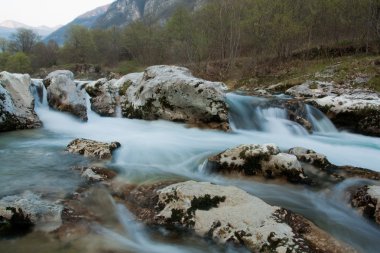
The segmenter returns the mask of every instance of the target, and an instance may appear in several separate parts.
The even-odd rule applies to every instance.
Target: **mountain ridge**
[[[17,29],[22,28],[28,29],[32,30],[42,37],[43,37],[47,36],[54,31],[60,28],[61,26],[50,27],[46,26],[36,26],[36,27],[25,24],[17,21],[11,20],[5,20],[1,22],[0,23],[0,37],[7,39],[9,39],[13,33],[17,32]]]

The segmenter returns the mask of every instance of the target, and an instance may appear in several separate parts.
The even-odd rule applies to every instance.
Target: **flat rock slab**
[[[302,217],[282,208],[269,205],[260,199],[245,192],[235,187],[221,186],[203,182],[189,181],[168,186],[158,191],[158,205],[159,213],[155,216],[158,223],[166,226],[181,227],[192,230],[198,235],[205,238],[209,238],[220,244],[232,244],[244,246],[253,252],[354,252],[354,250],[346,246],[315,226],[314,224]]]
[[[117,142],[114,142],[108,143],[85,139],[76,139],[69,143],[66,149],[67,152],[72,153],[78,154],[82,155],[86,157],[98,159],[103,160],[107,160],[112,159],[112,153],[113,151],[121,146],[121,144]]]

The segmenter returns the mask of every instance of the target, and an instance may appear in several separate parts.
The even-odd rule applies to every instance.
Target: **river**
[[[206,173],[203,165],[208,156],[241,144],[256,144],[275,143],[283,150],[298,146],[312,149],[327,156],[330,161],[337,165],[351,165],[380,171],[380,139],[338,131],[322,113],[311,107],[307,108],[309,120],[313,123],[314,134],[310,134],[301,126],[286,119],[286,112],[280,108],[268,106],[265,99],[240,95],[230,93],[227,97],[230,107],[232,132],[228,133],[218,131],[189,128],[185,125],[166,121],[148,121],[119,118],[109,118],[101,117],[89,110],[89,121],[85,123],[80,122],[69,115],[49,109],[44,98],[43,103],[37,102],[36,111],[44,125],[41,129],[12,132],[0,134],[0,197],[29,190],[46,195],[53,199],[58,199],[74,191],[82,179],[68,168],[72,166],[85,163],[84,159],[64,153],[65,146],[75,138],[85,138],[108,142],[117,141],[123,146],[115,152],[114,159],[106,165],[116,170],[125,181],[139,183],[156,180],[177,178],[187,180],[207,181],[225,185],[235,185],[273,205],[281,206],[303,215],[328,232],[351,245],[362,252],[378,252],[379,246],[380,230],[362,218],[349,207],[345,199],[345,188],[362,181],[354,179],[320,190],[306,188],[302,186],[278,185],[268,182],[256,182],[246,179],[233,179]],[[102,248],[106,242],[122,252],[229,252],[235,250],[222,248],[204,241],[195,239],[177,238],[173,241],[166,238],[162,232],[153,231],[135,222],[127,210],[110,200],[110,209],[116,222],[108,224],[94,224],[94,234],[78,241],[67,243],[60,242],[40,233],[33,233],[24,238],[0,242],[0,252],[23,252],[27,248],[41,252],[96,252]],[[103,204],[99,201],[97,208],[101,209]],[[93,246],[87,245],[88,241],[93,241]]]

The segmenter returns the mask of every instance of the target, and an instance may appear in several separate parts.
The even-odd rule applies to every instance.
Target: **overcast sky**
[[[7,20],[14,20],[32,26],[38,26],[42,25],[53,26],[66,24],[78,16],[88,11],[100,6],[113,2],[113,0],[0,0],[0,22]]]

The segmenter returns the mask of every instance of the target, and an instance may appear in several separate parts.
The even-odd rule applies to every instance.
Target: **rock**
[[[254,252],[354,252],[354,250],[342,244],[304,218],[285,209],[269,205],[260,199],[234,187],[219,186],[208,183],[200,183],[192,181],[174,184],[157,191],[158,198],[156,222],[169,228],[180,227],[193,231],[198,236],[211,239],[220,244],[232,244],[245,247]]]
[[[346,128],[355,132],[373,136],[380,136],[380,94],[375,92],[364,89],[356,89],[348,85],[338,85],[333,82],[308,81],[300,85],[295,86],[287,90],[286,93],[293,96],[306,99],[306,102],[316,107],[326,114],[331,120],[335,124],[340,127]],[[361,82],[358,80],[354,82]]]
[[[69,153],[74,153],[78,154],[83,155],[86,157],[94,158],[104,160],[111,159],[112,157],[112,153],[113,151],[121,146],[121,144],[117,142],[107,143],[84,139],[76,139],[69,143],[66,149]]]
[[[110,169],[92,166],[88,167],[75,167],[72,169],[79,171],[80,171],[82,177],[89,181],[90,182],[102,182],[111,180],[115,178],[116,177],[116,173]]]
[[[115,116],[117,103],[116,98],[116,92],[113,86],[116,80],[108,80],[104,78],[98,80],[87,85],[86,88],[87,93],[90,95],[91,109],[95,112],[102,116],[112,117]]]
[[[193,77],[188,69],[174,66],[153,66],[146,69],[142,78],[135,78],[135,80],[131,80],[132,84],[128,89],[122,104],[122,112],[124,117],[151,120],[161,119],[187,123],[205,125],[211,128],[216,128],[226,130],[228,129],[228,112],[224,94],[225,86],[223,83],[207,81]],[[136,74],[136,76],[141,76],[141,74]]]
[[[372,185],[373,186],[364,186],[357,189],[351,195],[351,203],[352,207],[357,208],[360,213],[365,217],[375,222],[380,225],[380,186],[376,186]]]
[[[319,98],[324,97],[330,94],[334,91],[334,84],[329,82],[313,81],[306,81],[306,82],[300,85],[295,86],[291,88],[286,91],[286,94],[294,97],[311,98]]]
[[[34,110],[34,99],[30,90],[31,82],[30,76],[26,74],[13,74],[6,72],[1,72],[0,75],[0,132],[22,129],[28,129],[41,127],[42,124]]]
[[[331,165],[326,156],[322,154],[316,152],[312,150],[300,147],[296,147],[289,150],[288,153],[296,156],[298,160],[319,167],[324,168],[329,165]]]
[[[301,165],[298,161],[296,156],[289,154],[281,153],[278,147],[273,144],[267,144],[263,145],[243,145],[229,149],[219,154],[208,159],[208,168],[212,171],[226,173],[242,173],[249,176],[262,176],[266,178],[278,178],[285,177],[289,182],[296,183],[310,183],[306,176],[304,174]]]
[[[42,199],[40,196],[29,191],[27,191],[20,195],[8,196],[0,199],[0,218],[6,221],[10,222],[10,224],[14,226],[23,225],[27,224],[29,228],[35,224],[35,229],[42,231],[49,232],[53,231],[61,226],[62,223],[61,218],[61,213],[63,208],[60,204],[54,203],[50,201]],[[18,222],[12,224],[17,216]]]
[[[69,71],[59,70],[61,71],[55,71],[49,74],[47,78],[44,79],[44,84],[47,89],[47,95],[48,103],[51,107],[60,111],[68,112],[84,121],[87,121],[87,113],[86,96],[86,92],[80,86],[75,84],[74,79],[73,73]]]
[[[336,95],[331,95],[321,98],[308,101],[324,112],[338,126],[347,128],[356,132],[374,136],[380,136],[380,95],[377,93],[365,91],[356,91],[348,94]]]
[[[48,74],[43,81],[44,84],[46,89],[49,87],[52,81],[55,76],[60,75],[66,76],[67,79],[74,80],[74,75],[71,71],[67,70],[57,70]]]
[[[300,147],[296,147],[289,150],[288,153],[296,156],[299,161],[305,164],[309,164],[313,166],[313,168],[318,170],[318,174],[320,171],[324,177],[320,178],[320,180],[326,180],[325,175],[329,176],[334,181],[341,181],[348,178],[362,178],[374,180],[380,180],[380,173],[372,170],[350,166],[338,166],[333,164],[329,161],[325,155],[316,152],[312,150]],[[313,178],[313,182],[317,179]],[[309,173],[305,173],[309,176]]]

